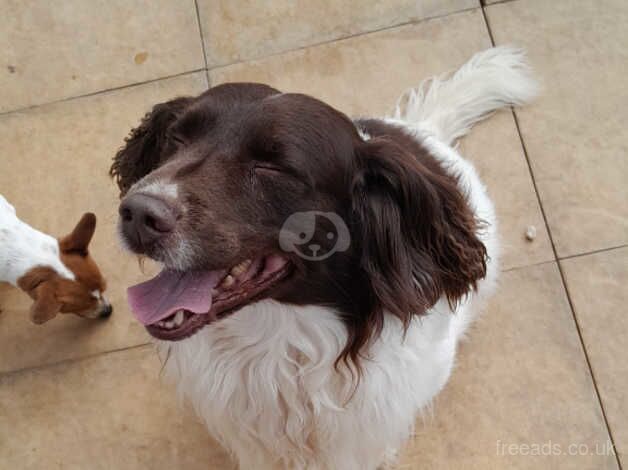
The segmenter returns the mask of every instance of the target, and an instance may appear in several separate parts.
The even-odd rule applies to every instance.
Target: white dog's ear
[[[44,323],[55,317],[59,312],[61,308],[61,303],[55,298],[55,286],[54,281],[45,281],[34,290],[34,302],[30,309],[30,316],[33,323],[38,324]]]
[[[63,253],[77,253],[85,256],[88,252],[88,246],[94,234],[96,226],[96,216],[92,213],[85,213],[70,234],[60,239],[59,244],[60,248]]]
[[[30,316],[33,323],[38,324],[44,323],[55,317],[59,312],[61,308],[61,304],[56,297],[57,283],[59,276],[52,268],[42,267],[36,267],[29,271],[17,281],[18,286],[30,296],[34,301],[30,309]]]

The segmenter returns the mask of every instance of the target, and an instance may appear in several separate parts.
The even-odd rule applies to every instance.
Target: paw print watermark
[[[303,259],[314,261],[324,260],[337,252],[346,251],[350,245],[350,234],[347,226],[340,216],[332,212],[311,211],[293,213],[283,224],[279,234],[279,242],[281,249],[287,252],[293,252]]]

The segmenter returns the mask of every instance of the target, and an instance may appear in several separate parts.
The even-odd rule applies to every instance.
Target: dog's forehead
[[[167,199],[176,200],[196,187],[202,179],[205,184],[212,180],[216,189],[228,184],[235,178],[240,178],[245,168],[237,165],[247,164],[252,160],[260,160],[278,162],[303,178],[311,185],[317,180],[320,190],[335,184],[335,179],[327,178],[329,174],[342,175],[351,164],[355,130],[350,121],[332,108],[319,100],[304,95],[275,93],[249,100],[237,93],[220,93],[215,96],[211,95],[201,96],[172,124],[169,132],[180,138],[185,143],[172,154],[164,158],[160,165],[134,184],[128,192],[140,192]],[[226,106],[222,99],[231,102],[232,106]],[[343,123],[347,125],[348,132],[344,132]]]
[[[251,111],[259,107],[260,103],[284,94],[266,85],[250,83],[230,83],[217,86],[198,96],[184,111],[173,125],[174,128],[194,127],[212,125],[210,126],[230,125],[256,113]]]
[[[178,197],[179,189],[178,184],[166,178],[157,176],[152,176],[152,172],[148,175],[137,182],[130,188],[129,193],[138,192],[148,195],[175,199]]]

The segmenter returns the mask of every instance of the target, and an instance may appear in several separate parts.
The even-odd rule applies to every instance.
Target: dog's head
[[[71,313],[87,318],[108,317],[112,312],[112,307],[102,294],[106,288],[106,283],[88,250],[88,246],[94,234],[96,223],[96,216],[86,212],[70,234],[59,239],[59,254],[61,261],[74,275],[74,280],[62,276],[52,268],[40,266],[30,270],[18,280],[18,286],[30,295],[34,301],[31,307],[30,312],[32,321],[38,324],[43,323],[53,318],[59,313]]]
[[[227,84],[215,87],[196,98],[180,98],[155,106],[132,132],[114,160],[110,175],[116,178],[122,197],[119,226],[123,243],[134,252],[163,262],[165,269],[157,278],[129,290],[132,308],[151,334],[161,339],[178,340],[258,299],[269,298],[296,304],[318,304],[335,307],[347,326],[349,340],[343,355],[355,360],[363,346],[381,330],[385,311],[398,317],[407,325],[413,314],[422,314],[442,296],[454,303],[467,293],[485,273],[485,248],[476,236],[478,225],[454,178],[445,175],[435,162],[427,166],[395,139],[380,137],[364,141],[349,118],[319,100],[300,94],[283,94],[268,86],[256,84]]]

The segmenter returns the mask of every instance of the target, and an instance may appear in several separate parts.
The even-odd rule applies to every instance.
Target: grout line
[[[200,68],[179,73],[155,78],[153,79],[127,84],[116,87],[109,88],[87,93],[63,98],[46,102],[0,112],[0,117],[12,114],[17,114],[38,108],[61,103],[69,102],[83,98],[91,97],[112,92],[126,89],[157,82],[194,74],[203,71],[207,72],[205,68]]]
[[[486,0],[481,0],[483,8],[484,7],[489,7],[493,5],[495,5],[512,2],[512,1],[516,1],[514,0],[498,0],[493,2],[489,4],[486,3]]]
[[[495,40],[490,27],[488,19],[486,13],[485,5],[482,5],[481,9],[483,18],[489,38],[492,46],[495,47]]]
[[[151,341],[130,346],[114,349],[93,353],[78,357],[63,359],[59,361],[33,366],[0,372],[0,382],[7,377],[27,372],[37,371],[62,365],[71,364],[111,354],[144,347],[152,344]]]
[[[575,306],[574,306],[563,269],[561,261],[559,259],[557,263],[561,279],[573,317],[577,331],[582,347],[587,365],[589,369],[603,418],[611,443],[614,455],[620,470],[623,468],[619,457],[619,453],[615,443],[616,442],[611,429],[596,378],[587,349],[586,348],[580,325],[577,318]]]
[[[262,60],[288,53],[342,41],[367,35],[431,21],[448,17],[481,9],[480,5],[429,17],[419,18],[412,20],[391,25],[350,35],[338,37],[324,41],[311,43],[306,45],[291,49],[284,50],[265,55],[247,58],[243,60],[230,62],[210,67],[207,61],[205,46],[202,36],[202,28],[200,20],[200,14],[196,0],[195,1],[197,17],[205,67],[143,81],[127,84],[54,100],[0,112],[0,117],[14,113],[29,111],[35,108],[66,102],[82,98],[89,97],[142,85],[204,71],[207,79],[208,87],[211,85],[210,80],[210,71],[231,66],[249,62]]]
[[[198,0],[194,0],[197,21],[199,32],[199,36],[202,48],[203,59],[205,66],[205,73],[207,81],[207,86],[209,90],[210,87],[210,80],[208,66],[206,51],[204,39],[203,34],[203,30],[200,16],[200,12],[198,4]]]
[[[517,114],[511,106],[511,111],[519,138],[521,147],[524,154],[535,193],[548,235],[561,280],[562,285],[570,308],[585,360],[590,374],[597,399],[610,440],[613,447],[613,452],[619,469],[622,470],[622,466],[616,446],[614,437],[611,429],[592,365],[584,340],[581,328],[576,314],[576,310],[568,288],[565,275],[559,258],[557,254],[555,243],[542,202],[535,178],[528,151],[523,138]],[[495,42],[486,13],[485,8],[482,6],[482,13],[484,20],[492,45],[495,46]]]
[[[623,244],[621,245],[604,248],[594,250],[565,256],[559,258],[559,261],[568,260],[574,258],[582,257],[596,254],[628,247],[628,244]]]
[[[557,261],[554,259],[551,260],[541,261],[525,265],[513,266],[506,269],[504,269],[499,272],[504,273],[520,270],[543,265],[548,264],[554,263]]]
[[[240,60],[218,64],[210,67],[208,64],[208,71],[218,69],[250,62],[259,61],[289,53],[303,50],[315,47],[327,45],[332,43],[345,41],[351,39],[395,29],[418,24],[448,17],[481,9],[479,5],[458,10],[426,17],[419,18],[373,29],[343,36],[332,38],[318,42],[309,43],[305,45],[289,49],[277,51],[264,55],[248,57]]]
[[[614,455],[620,470],[623,468],[620,461],[613,434],[608,419],[596,378],[584,340],[580,324],[577,317],[575,306],[571,297],[562,265],[561,260],[558,256],[554,240],[550,229],[545,211],[541,201],[528,153],[521,132],[519,122],[516,113],[513,108],[512,112],[516,127],[528,166],[530,174],[541,212],[544,221],[554,256],[556,260],[563,288],[564,289],[581,345],[585,360],[591,376],[594,388],[603,418],[613,449]]]

